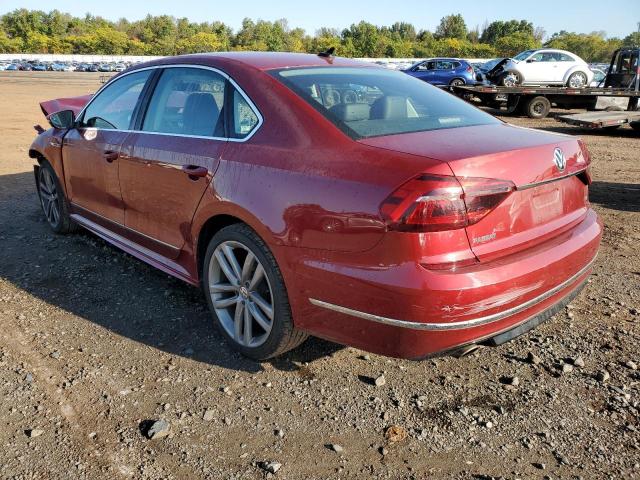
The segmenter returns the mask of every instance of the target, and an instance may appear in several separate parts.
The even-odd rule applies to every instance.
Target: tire
[[[505,72],[500,76],[499,84],[506,87],[513,87],[521,83],[521,79],[520,75],[515,72]]]
[[[629,124],[631,128],[638,132],[640,132],[640,122],[634,121],[635,122],[630,122],[630,124]]]
[[[453,87],[465,85],[465,81],[464,80],[459,78],[454,78],[456,79],[451,80],[449,84],[450,87]]]
[[[69,204],[63,189],[53,168],[47,160],[43,160],[36,174],[36,185],[39,199],[46,221],[54,232],[60,234],[71,233],[77,231],[78,227],[76,223],[71,219],[69,212]]]
[[[295,328],[286,289],[280,270],[272,253],[262,239],[246,224],[238,223],[226,227],[218,231],[209,242],[204,261],[202,272],[202,286],[209,308],[215,319],[217,326],[235,350],[254,360],[264,360],[277,356],[298,346],[306,340],[307,334]]]
[[[566,86],[572,88],[583,88],[587,86],[588,76],[583,72],[579,71],[571,74],[567,80]]]
[[[551,103],[546,97],[542,96],[537,96],[527,100],[524,106],[524,112],[529,118],[536,119],[541,119],[545,118],[549,114],[551,107]]]

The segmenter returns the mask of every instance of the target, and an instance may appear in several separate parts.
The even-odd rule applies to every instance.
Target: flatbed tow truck
[[[451,87],[454,93],[468,100],[475,99],[483,105],[494,108],[506,108],[508,113],[521,113],[535,119],[545,118],[552,107],[571,109],[582,108],[589,111],[585,113],[556,116],[559,121],[588,128],[615,128],[627,123],[640,132],[640,112],[638,108],[640,96],[640,48],[625,47],[614,52],[606,77],[598,87],[573,88],[557,86],[515,86],[509,87],[493,85],[461,86]],[[594,112],[598,98],[628,98],[626,111],[619,111],[619,108]],[[490,80],[501,73],[492,71],[486,75]]]

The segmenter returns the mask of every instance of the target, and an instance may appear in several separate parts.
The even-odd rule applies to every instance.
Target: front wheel
[[[507,87],[515,87],[521,83],[521,78],[517,73],[513,72],[505,72],[502,76],[500,80],[500,85]]]
[[[216,320],[219,328],[234,348],[244,355],[256,360],[263,360],[274,357],[300,345],[308,336],[294,327],[287,293],[281,273],[273,256],[265,243],[251,228],[244,224],[233,224],[218,231],[210,241],[205,258],[202,279],[204,291],[208,305]]]
[[[587,75],[582,72],[573,72],[569,77],[567,81],[567,86],[571,88],[584,88],[587,84]]]
[[[77,230],[77,226],[70,217],[68,203],[64,192],[53,168],[48,161],[44,160],[38,169],[36,177],[36,185],[41,206],[47,222],[53,231],[57,233],[69,233]]]

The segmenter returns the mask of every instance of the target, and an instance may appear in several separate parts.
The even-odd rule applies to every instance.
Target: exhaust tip
[[[449,354],[453,357],[459,359],[469,355],[482,348],[482,346],[477,344],[466,345],[454,350]]]

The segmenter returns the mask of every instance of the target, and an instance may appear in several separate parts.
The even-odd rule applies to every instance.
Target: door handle
[[[102,153],[103,157],[106,161],[110,163],[119,158],[119,153],[115,151],[107,150]]]
[[[188,175],[191,178],[195,180],[202,177],[206,177],[208,173],[208,169],[205,167],[193,165],[186,165],[182,167],[182,171]]]

